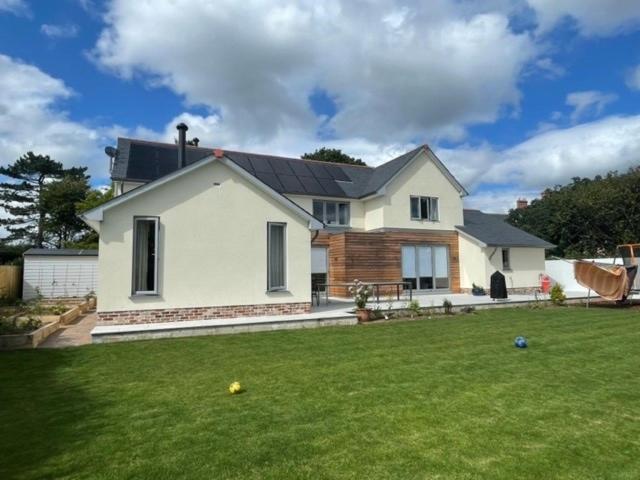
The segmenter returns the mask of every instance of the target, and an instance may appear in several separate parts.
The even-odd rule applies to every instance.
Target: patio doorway
[[[316,291],[318,285],[320,285],[328,283],[328,249],[325,247],[311,247],[311,273],[312,291]],[[318,290],[323,292],[325,287],[321,286]]]
[[[402,271],[403,281],[411,283],[412,287],[416,290],[421,291],[433,291],[448,290],[450,286],[449,263],[449,251],[447,246],[441,245],[402,245]]]

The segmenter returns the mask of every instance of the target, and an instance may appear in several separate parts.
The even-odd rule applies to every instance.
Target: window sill
[[[511,272],[514,270],[511,268],[503,268],[502,270],[505,272]]]
[[[129,298],[132,299],[148,297],[158,297],[161,295],[160,294],[156,292],[154,293],[135,293],[130,295]]]
[[[285,293],[289,294],[291,293],[288,289],[284,288],[280,289],[270,289],[265,292],[266,294],[281,293]]]
[[[420,218],[411,218],[411,221],[414,221],[424,223],[426,222],[431,223],[440,223],[440,220],[418,219]]]

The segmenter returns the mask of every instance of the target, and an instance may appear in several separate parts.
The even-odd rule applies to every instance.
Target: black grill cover
[[[506,284],[505,277],[501,272],[497,271],[491,275],[490,280],[490,295],[492,299],[507,299],[508,297]]]

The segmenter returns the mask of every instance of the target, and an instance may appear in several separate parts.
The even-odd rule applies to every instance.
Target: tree
[[[327,162],[347,164],[355,165],[366,166],[366,163],[360,159],[352,157],[344,153],[339,149],[332,149],[323,147],[312,153],[306,153],[300,158],[309,159]]]
[[[110,187],[109,189],[94,189],[89,191],[84,199],[76,203],[76,211],[78,215],[84,212],[92,209],[108,201],[113,198],[113,191]],[[98,245],[99,237],[97,232],[85,225],[83,233],[77,239],[72,242],[68,242],[64,244],[65,248],[97,249]]]
[[[64,169],[62,163],[55,161],[47,155],[37,155],[32,152],[28,152],[13,163],[5,167],[0,167],[0,174],[8,177],[14,181],[0,183],[0,200],[4,209],[10,217],[0,219],[0,226],[5,226],[9,234],[5,241],[20,241],[40,247],[44,245],[46,238],[45,222],[47,213],[43,201],[42,193],[46,185],[67,176],[89,178],[85,176],[86,168],[76,168]]]
[[[624,243],[640,243],[640,167],[636,167],[623,174],[616,172],[609,172],[605,177],[597,176],[593,179],[575,177],[569,184],[548,189],[543,192],[542,197],[533,201],[527,208],[510,211],[507,221],[515,226],[547,240],[557,246],[550,254],[570,258],[582,258],[614,256],[617,245]]]
[[[60,180],[45,185],[42,191],[42,204],[46,212],[44,225],[50,241],[58,248],[62,248],[66,243],[71,241],[86,230],[86,224],[78,217],[77,204],[85,199],[90,188],[86,176],[66,175]]]

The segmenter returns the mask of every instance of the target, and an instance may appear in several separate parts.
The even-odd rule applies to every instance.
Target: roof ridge
[[[248,155],[256,155],[281,159],[286,160],[292,160],[308,162],[314,162],[324,164],[329,164],[341,166],[363,168],[374,170],[376,168],[368,165],[357,165],[345,163],[331,162],[313,159],[307,159],[299,157],[288,157],[281,155],[277,155],[266,153],[262,153],[246,151],[227,149],[220,147],[215,147],[195,146],[187,144],[186,147],[203,150],[211,150],[212,154],[214,149],[219,148],[224,152]],[[155,145],[161,145],[178,148],[176,144],[167,142],[138,139],[127,137],[118,137],[119,140],[126,140],[130,142],[134,142]]]

